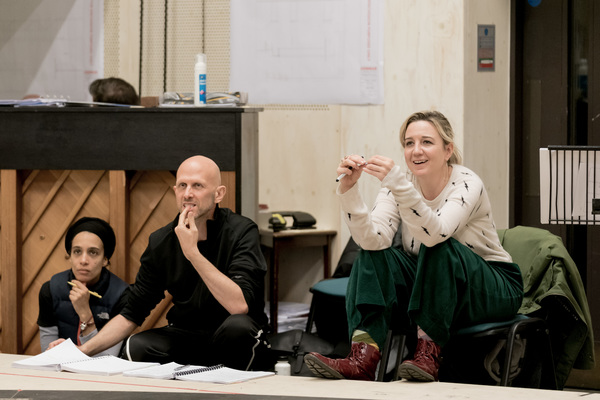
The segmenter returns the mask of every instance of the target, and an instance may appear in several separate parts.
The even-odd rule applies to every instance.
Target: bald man
[[[208,366],[218,364],[238,369],[267,369],[273,365],[266,340],[265,331],[267,320],[264,310],[264,280],[266,264],[260,248],[258,228],[251,220],[219,206],[227,190],[221,183],[219,167],[210,159],[202,156],[194,156],[185,160],[178,168],[174,190],[179,213],[174,221],[152,233],[147,247],[140,260],[141,264],[135,282],[127,290],[127,305],[95,337],[79,347],[85,354],[94,355],[128,337],[144,321],[151,311],[164,297],[166,290],[173,296],[173,306],[167,314],[168,326],[152,329],[130,336],[123,346],[122,357],[135,361],[170,362]]]

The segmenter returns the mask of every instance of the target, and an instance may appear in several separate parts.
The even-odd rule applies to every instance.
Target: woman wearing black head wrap
[[[60,339],[70,339],[77,344],[81,344],[92,338],[122,307],[126,297],[121,295],[128,285],[106,268],[115,248],[116,241],[113,229],[106,221],[98,218],[83,217],[75,222],[68,230],[65,236],[65,248],[72,268],[55,275],[41,287],[39,298],[39,310],[38,323],[40,331],[40,342],[42,351],[46,350],[51,342]],[[120,343],[112,348],[106,350],[105,354],[117,355],[120,349]]]

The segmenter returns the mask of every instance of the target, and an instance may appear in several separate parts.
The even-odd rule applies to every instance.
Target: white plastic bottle
[[[287,357],[280,357],[277,362],[275,366],[275,371],[277,375],[286,376],[290,376],[291,374],[291,366],[288,361]]]
[[[206,106],[206,78],[207,68],[206,55],[202,53],[196,55],[195,73],[194,92],[194,106],[199,107]]]

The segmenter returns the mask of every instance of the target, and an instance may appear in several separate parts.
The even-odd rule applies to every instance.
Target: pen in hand
[[[89,293],[94,296],[100,299],[103,297],[97,293],[93,291],[88,290]],[[75,287],[76,285],[72,282],[68,281],[67,283],[72,286]]]
[[[342,178],[346,176],[346,175],[347,174],[343,173],[341,174],[336,178],[336,182],[339,182]],[[349,166],[348,169],[352,170],[353,167],[351,166]]]
[[[347,175],[344,173],[342,173],[336,178],[336,182],[338,182]],[[367,164],[367,162],[362,163],[364,164],[359,164],[358,167],[360,167]],[[351,166],[349,166],[348,169],[351,170],[354,168]],[[364,156],[363,157],[364,159]]]

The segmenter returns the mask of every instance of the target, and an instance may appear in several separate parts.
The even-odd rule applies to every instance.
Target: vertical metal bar
[[[596,157],[600,151],[594,151],[594,188],[592,191],[593,195],[592,199],[595,199],[600,193],[596,193],[596,182],[598,182],[598,176],[596,176],[596,172],[598,167],[598,161]],[[594,224],[596,224],[597,220],[597,218],[596,220],[598,214],[593,214],[594,216]]]
[[[588,175],[589,173],[590,165],[587,165],[586,176],[586,217],[591,225],[596,223],[596,214],[593,214],[593,199],[596,198],[596,151],[590,151],[593,155],[592,170],[592,175],[593,179],[591,180],[592,184],[591,196],[588,200],[587,195],[589,192],[589,184],[590,180]],[[591,158],[588,154],[588,164],[591,162],[590,159]],[[589,209],[590,202],[592,205],[592,210]]]
[[[572,178],[579,179],[579,167],[581,164],[581,150],[577,150],[577,165],[575,165],[575,159],[572,160],[571,165],[571,221],[573,225],[573,210],[575,207],[573,192],[575,192],[575,182]],[[580,215],[577,219],[579,224],[581,224],[581,218]],[[577,167],[577,172],[575,171],[575,167]],[[575,150],[572,152],[575,153]]]
[[[575,154],[576,154],[574,150],[569,151],[569,152],[571,156],[571,163],[570,172],[571,176],[570,183],[570,194],[569,192],[570,199],[570,207],[569,211],[570,217],[570,223],[572,224],[574,223],[573,212],[573,203],[574,197],[573,199],[574,185],[574,179],[575,175],[574,171],[575,165],[575,157],[574,159]],[[565,205],[565,210],[566,208],[566,203]]]
[[[579,155],[579,153],[577,153],[573,149],[571,152],[571,194],[570,192],[571,198],[571,207],[570,211],[571,215],[571,224],[575,224],[575,220],[573,217],[573,208],[575,197],[574,199],[573,194],[575,191],[575,179],[577,179],[577,173],[575,170],[575,154]]]
[[[548,211],[549,215],[548,216],[548,220],[551,225],[552,221],[552,189],[553,185],[552,172],[552,157],[553,151],[555,154],[555,151],[549,149],[549,175],[550,180],[548,201],[549,203]]]
[[[140,0],[140,34],[139,57],[139,66],[138,89],[138,95],[141,100],[142,94],[142,75],[143,67],[142,69],[143,61],[143,33],[144,11],[144,0]]]
[[[563,154],[563,220],[562,218],[563,223],[567,222],[567,167],[566,169],[567,163],[567,152],[564,150],[562,150]]]
[[[586,169],[585,174],[585,193],[583,198],[585,203],[585,223],[589,223],[590,222],[589,217],[589,204],[588,200],[589,172],[589,164],[588,166],[589,158],[589,153],[590,152],[586,151],[586,156],[585,165]],[[581,162],[580,160],[580,164],[581,166]]]
[[[165,0],[164,7],[164,31],[163,54],[164,58],[163,65],[163,93],[167,91],[167,41],[168,19],[168,0]]]

